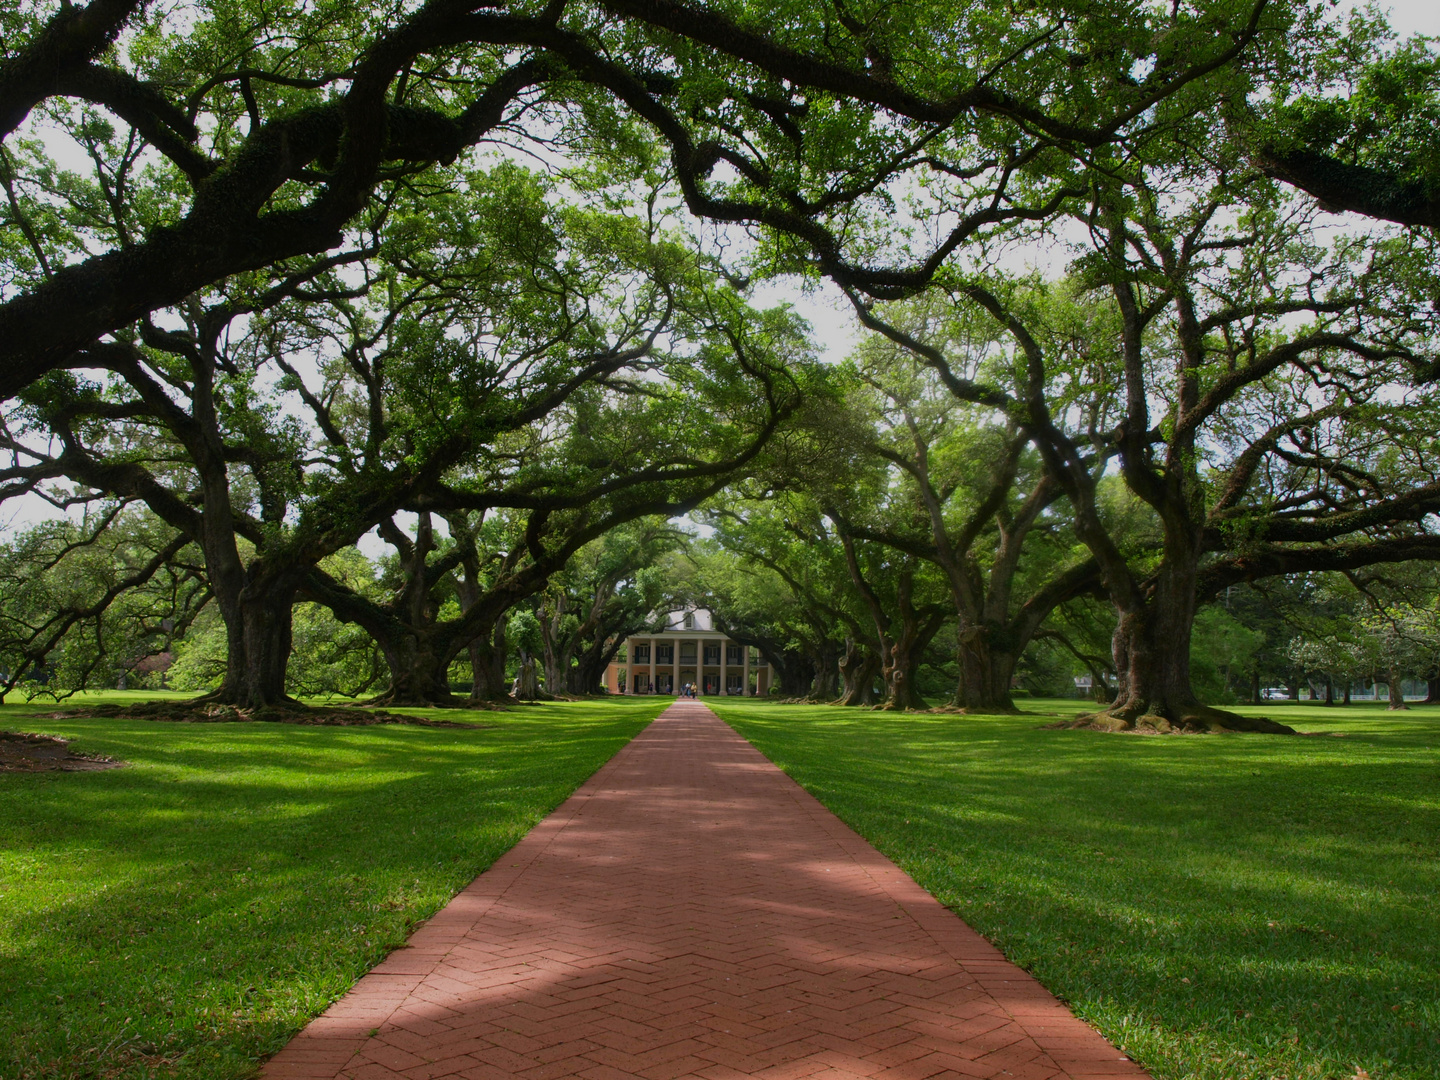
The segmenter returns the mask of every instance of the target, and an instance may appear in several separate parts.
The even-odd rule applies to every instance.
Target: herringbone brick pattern
[[[754,750],[699,702],[681,700],[616,756],[570,799],[269,1062],[263,1074],[271,1080],[298,1078],[595,1080],[764,1077],[773,1080],[958,1080],[962,1078],[1145,1080],[1145,1074]]]

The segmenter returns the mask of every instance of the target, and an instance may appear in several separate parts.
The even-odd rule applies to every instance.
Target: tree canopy
[[[1116,689],[1101,726],[1245,726],[1196,696],[1192,643],[1230,639],[1205,606],[1238,587],[1436,559],[1440,477],[1435,475],[1437,52],[1424,38],[1398,43],[1373,13],[1339,23],[1305,0],[1209,0],[1157,5],[1074,0],[1021,11],[995,0],[853,4],[597,2],[288,5],[242,0],[154,8],[134,0],[93,0],[88,6],[29,4],[0,15],[0,397],[0,498],[45,498],[70,517],[15,535],[4,558],[34,568],[7,611],[5,687],[110,679],[174,645],[200,671],[200,633],[225,637],[216,701],[249,707],[281,703],[300,686],[368,687],[386,672],[388,702],[451,704],[454,674],[468,663],[472,702],[506,698],[517,647],[550,691],[591,692],[625,634],[676,604],[705,602],[732,636],[765,652],[788,693],[903,708],[1009,709],[1027,656],[1067,657]],[[756,288],[781,280],[836,286],[869,336],[846,362],[821,363],[809,326]],[[350,647],[295,670],[297,609],[309,643],[350,633]],[[1339,654],[1267,639],[1224,663]],[[661,522],[694,511],[715,533],[698,547]],[[377,563],[354,563],[366,535],[389,549]]]

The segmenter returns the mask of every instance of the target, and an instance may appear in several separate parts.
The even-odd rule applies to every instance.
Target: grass
[[[1342,733],[1344,738],[1243,735],[1150,737],[1042,730],[1037,718],[910,715],[711,698],[721,716],[853,827],[1161,1080],[1311,1080],[1358,1077],[1435,1080],[1440,1065],[1440,708],[1394,714],[1373,706],[1344,708],[1270,703],[1254,710],[1309,732]],[[1079,702],[1027,703],[1029,709],[1075,712]]]
[[[470,880],[517,841],[668,703],[664,699],[621,699],[444,716],[490,725],[479,731],[396,726],[338,728],[263,724],[177,724],[138,720],[41,718],[56,707],[7,705],[0,709],[0,729],[37,731],[72,737],[77,749],[124,758],[132,767],[100,772],[0,775],[0,1077],[47,1078],[244,1077]],[[137,695],[108,694],[105,701],[132,701]]]

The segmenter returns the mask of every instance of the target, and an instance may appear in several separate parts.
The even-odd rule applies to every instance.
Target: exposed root
[[[485,725],[433,719],[355,707],[310,707],[299,704],[264,706],[248,709],[228,705],[206,703],[202,700],[174,702],[143,702],[125,706],[109,705],[84,706],[48,714],[47,718],[106,717],[189,723],[235,723],[256,722],[279,723],[313,726],[367,726],[383,724],[401,724],[432,727],[475,729]]]
[[[1159,734],[1184,734],[1242,732],[1297,735],[1296,729],[1264,717],[1249,717],[1197,704],[1173,710],[1177,714],[1170,716],[1149,712],[1138,712],[1115,708],[1078,716],[1071,720],[1063,720],[1043,726],[1054,729],[1089,730],[1112,733]]]
[[[939,714],[956,715],[973,715],[977,716],[990,715],[1022,715],[1021,710],[1013,704],[1007,707],[973,708],[952,703],[931,707],[928,712]]]
[[[386,707],[428,708],[443,709],[460,709],[469,708],[467,699],[451,694],[443,695],[430,698],[417,698],[409,700],[388,691],[364,701],[363,706],[367,708]]]
[[[464,707],[473,710],[496,711],[508,711],[513,706],[520,703],[515,699],[507,697],[502,699],[478,699],[472,698],[466,699]]]

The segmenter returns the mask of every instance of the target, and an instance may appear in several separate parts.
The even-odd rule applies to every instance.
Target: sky
[[[1402,37],[1418,34],[1440,37],[1440,3],[1435,0],[1397,0],[1388,4],[1382,2],[1378,6],[1389,14],[1391,24]],[[1346,0],[1338,6],[1343,10],[1359,6],[1352,0]]]

